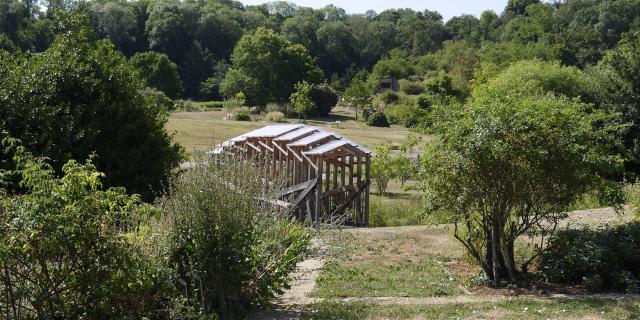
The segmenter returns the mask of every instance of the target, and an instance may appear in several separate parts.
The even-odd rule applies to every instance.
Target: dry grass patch
[[[446,226],[416,226],[397,228],[354,229],[339,231],[328,231],[326,235],[330,249],[328,261],[317,281],[317,288],[313,296],[328,298],[337,297],[421,297],[448,296],[462,294],[461,285],[469,274],[470,269],[473,274],[478,270],[470,266],[466,269],[459,266],[466,265],[462,260],[463,254],[459,247],[450,240],[450,229]]]

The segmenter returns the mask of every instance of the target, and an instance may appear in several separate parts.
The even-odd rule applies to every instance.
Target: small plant
[[[266,112],[280,112],[289,117],[294,116],[296,112],[291,104],[287,102],[288,103],[279,103],[271,102],[266,105]]]
[[[233,99],[228,99],[223,102],[223,108],[227,110],[234,110],[241,107],[243,104],[240,100],[236,98],[231,98]]]
[[[287,122],[287,120],[285,116],[282,112],[274,111],[276,112],[271,112],[267,113],[265,117],[266,121],[270,122],[283,123]]]
[[[374,112],[374,113],[370,115],[367,119],[367,124],[368,126],[381,127],[390,127],[389,121],[383,112]]]
[[[240,111],[235,114],[234,115],[233,120],[238,121],[253,121],[249,112],[245,110],[242,111]]]

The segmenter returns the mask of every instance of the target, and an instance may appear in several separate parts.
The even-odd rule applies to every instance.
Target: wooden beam
[[[307,188],[309,183],[315,183],[315,182],[314,178],[313,180],[309,180],[303,183],[298,184],[284,189],[280,191],[278,196],[281,197],[288,195],[297,191],[303,190]]]
[[[313,190],[315,186],[317,181],[316,179],[313,179],[308,181],[306,186],[303,192],[300,193],[291,204],[288,211],[287,210],[287,215],[289,215],[293,210],[297,208],[301,201],[309,194],[311,190]]]
[[[353,198],[359,197],[363,189],[359,189],[359,190],[353,193],[338,206],[331,214],[333,216],[345,210],[348,205],[355,199]],[[365,188],[367,187],[367,183],[365,181]]]
[[[342,186],[334,190],[327,191],[323,193],[322,197],[324,198],[338,194],[346,192],[359,192],[364,186],[364,181],[358,185]]]

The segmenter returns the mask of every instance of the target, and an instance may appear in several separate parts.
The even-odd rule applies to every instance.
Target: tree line
[[[582,68],[596,63],[602,58],[603,52],[616,46],[622,33],[637,29],[640,4],[632,0],[591,1],[573,0],[546,3],[536,0],[510,0],[502,12],[485,11],[480,16],[460,15],[445,21],[439,12],[429,10],[393,9],[378,13],[371,11],[361,14],[347,14],[344,9],[331,5],[317,10],[282,1],[270,2],[262,5],[246,6],[236,1],[223,0],[201,1],[142,0],[138,1],[48,1],[39,4],[31,0],[3,0],[0,4],[0,47],[10,52],[23,51],[42,52],[52,44],[59,22],[59,12],[85,12],[90,18],[90,24],[100,38],[108,39],[127,57],[150,51],[165,54],[175,66],[181,83],[165,89],[168,96],[201,99],[221,99],[219,86],[232,66],[234,48],[243,35],[254,33],[259,28],[272,30],[291,43],[303,46],[323,72],[323,79],[342,91],[359,70],[371,68],[395,48],[412,57],[422,57],[423,64],[442,64],[455,81],[471,78],[473,59],[463,64],[471,52],[481,51],[492,63],[503,64],[515,60],[534,57],[559,60],[564,64]],[[176,72],[170,71],[172,79]]]

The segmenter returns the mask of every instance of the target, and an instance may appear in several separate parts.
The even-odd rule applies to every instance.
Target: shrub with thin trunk
[[[495,286],[504,281],[515,283],[519,273],[514,255],[515,242],[520,236],[534,231],[543,237],[551,233],[567,208],[587,191],[605,185],[601,173],[619,171],[622,161],[613,150],[617,143],[612,137],[612,128],[602,124],[612,123],[607,116],[576,100],[550,95],[529,95],[526,88],[521,92],[506,94],[486,86],[475,92],[471,102],[463,107],[450,107],[450,114],[434,126],[439,138],[428,147],[423,161],[424,173],[423,178],[428,202],[433,209],[442,208],[452,213],[454,219],[455,237],[467,250]],[[520,271],[526,271],[529,260],[525,260]]]

